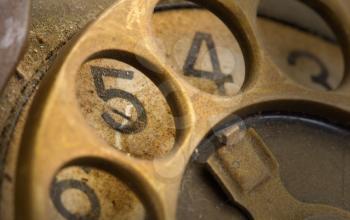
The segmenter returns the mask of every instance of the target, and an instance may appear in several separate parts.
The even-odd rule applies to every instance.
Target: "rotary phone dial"
[[[347,12],[350,6],[345,0],[274,1],[270,0],[199,0],[188,2],[177,1],[131,0],[86,2],[83,14],[89,10],[96,18],[82,29],[73,26],[73,21],[80,16],[65,6],[64,26],[80,32],[69,36],[64,44],[58,44],[50,33],[59,29],[48,25],[60,19],[58,15],[47,16],[45,10],[68,2],[56,3],[33,0],[33,29],[30,33],[29,49],[2,93],[11,97],[11,88],[16,88],[16,79],[25,81],[31,69],[39,70],[21,91],[26,100],[19,110],[17,104],[4,104],[4,109],[14,106],[12,112],[17,112],[15,119],[8,116],[9,126],[3,128],[2,152],[1,219],[90,219],[280,219],[322,220],[350,219],[349,160],[349,95],[348,59],[350,44],[350,19]],[[49,56],[40,64],[32,61],[44,54]],[[54,53],[45,46],[56,45],[59,49]]]

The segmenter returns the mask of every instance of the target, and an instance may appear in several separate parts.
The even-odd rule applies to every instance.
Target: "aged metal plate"
[[[153,16],[153,24],[155,36],[162,51],[176,70],[189,83],[195,87],[203,91],[211,94],[231,96],[239,92],[245,78],[245,65],[242,53],[239,45],[236,39],[222,21],[213,14],[206,10],[198,9],[182,9],[169,11],[160,12]]]
[[[97,1],[91,0],[84,1],[80,0],[67,0],[58,2],[53,0],[36,0],[32,1],[30,30],[28,36],[28,45],[23,58],[17,67],[14,76],[11,77],[0,97],[0,127],[1,133],[0,135],[1,161],[5,160],[8,147],[15,127],[20,115],[24,108],[29,106],[28,103],[30,99],[34,94],[40,82],[50,67],[53,61],[62,47],[66,45],[68,41],[92,20],[96,18],[100,13],[114,2],[114,0],[101,0]]]
[[[101,59],[91,61],[83,65],[77,81],[77,92],[82,111],[91,126],[94,127],[101,137],[117,149],[132,155],[148,159],[163,156],[173,148],[176,134],[175,123],[171,109],[163,94],[153,82],[146,76],[138,70],[127,64],[110,59]]]
[[[143,206],[135,194],[133,194],[129,188],[115,177],[103,171],[94,168],[84,167],[70,167],[63,170],[59,173],[54,181],[51,191],[51,197],[52,203],[50,209],[51,215],[47,218],[60,220],[71,219],[135,219],[145,219],[146,214]]]
[[[321,120],[302,116],[279,113],[280,114],[266,114],[250,116],[243,121],[235,117],[234,120],[228,121],[218,126],[216,134],[223,128],[239,123],[245,129],[254,128],[276,157],[280,165],[280,171],[283,183],[289,192],[299,200],[305,202],[329,205],[350,211],[350,199],[348,187],[350,179],[349,172],[349,142],[350,134],[349,130]],[[211,219],[218,215],[223,219],[250,219],[248,213],[236,207],[223,191],[217,191],[220,187],[205,165],[206,159],[221,145],[215,134],[204,140],[193,155],[183,180],[179,206],[178,219]],[[188,203],[193,204],[189,209]]]
[[[105,59],[91,61],[83,66],[76,80],[76,94],[79,100],[80,108],[87,123],[98,134],[100,138],[111,146],[137,157],[149,159],[158,158],[171,152],[176,135],[174,122],[166,94],[162,93],[147,75],[147,72],[141,72],[134,68],[122,63]],[[176,11],[168,10],[157,13],[153,16],[153,22],[154,34],[159,51],[164,55],[180,77],[184,87],[192,88],[214,95],[214,99],[223,95],[231,96],[237,93],[245,78],[245,66],[240,49],[234,37],[222,22],[212,14],[205,10],[192,8],[184,9],[177,7]],[[301,58],[296,67],[288,63],[289,54],[296,49],[302,50],[317,54],[324,63],[328,71],[327,82],[335,89],[343,76],[341,55],[337,46],[330,42],[325,41],[314,35],[269,20],[259,19],[261,40],[271,55],[273,61],[293,79],[308,87],[326,89],[312,80],[312,76],[319,71],[319,66],[315,65],[315,61]],[[89,173],[80,167],[76,167],[61,171],[57,176],[57,180],[72,179],[84,182],[77,185],[88,185],[96,196],[87,196],[78,191],[68,190],[61,199],[64,207],[69,213],[75,213],[76,218],[84,216],[92,210],[91,219],[96,218],[98,212],[100,219],[127,219],[131,216],[143,219],[147,212],[135,194],[120,180],[102,171],[93,170]],[[92,73],[92,66],[99,67],[100,73],[108,70],[103,81],[107,89],[122,89],[138,98],[145,110],[150,116],[150,129],[137,134],[139,138],[133,138],[128,134],[124,134],[109,125],[101,116],[106,112],[113,114],[117,111],[113,120],[125,125],[129,121],[137,120],[137,109],[124,100],[104,100],[104,96],[98,93]],[[7,204],[4,211],[6,218],[12,219],[12,207],[7,206],[13,202],[13,176],[16,160],[16,156],[23,124],[19,123],[11,147],[6,165],[6,177],[3,189],[3,204]],[[185,76],[186,62],[193,51],[197,54],[193,69],[214,72],[217,65],[215,58],[215,53],[224,73],[232,76],[238,84],[232,83],[224,83],[224,92],[220,91],[220,87],[212,80],[190,76]],[[229,216],[241,216],[237,219],[245,219],[240,212],[229,204],[219,202],[221,213],[225,213]],[[107,75],[115,70],[132,71],[135,77],[131,80],[116,79]],[[50,203],[52,219],[67,219],[67,214],[62,214],[62,210]],[[33,65],[23,65],[18,68],[29,68],[25,73],[32,74],[32,69],[38,68]],[[282,36],[287,36],[289,42],[287,47],[278,39]],[[116,186],[116,190],[109,191],[109,186]],[[59,43],[68,39],[64,37],[57,40]],[[45,56],[47,51],[40,52],[40,56]],[[90,201],[97,197],[99,203]],[[111,208],[116,201],[120,201],[115,207]],[[43,30],[46,35],[51,31]],[[140,91],[136,85],[142,85]],[[300,42],[308,42],[301,46]],[[201,47],[196,52],[195,47]],[[121,112],[123,118],[118,117]],[[25,113],[22,120],[26,120]],[[317,52],[312,48],[318,48]],[[234,58],[236,62],[230,62]],[[28,64],[31,60],[25,60]],[[215,47],[211,46],[214,41]],[[73,180],[71,185],[76,184]],[[224,195],[221,199],[225,200]]]
[[[311,34],[306,33],[286,25],[272,21],[268,19],[259,19],[258,24],[262,38],[263,44],[277,66],[292,79],[304,86],[312,89],[331,90],[338,88],[344,76],[344,61],[342,52],[340,48],[337,44]]]

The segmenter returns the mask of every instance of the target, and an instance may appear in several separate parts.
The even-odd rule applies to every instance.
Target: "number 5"
[[[128,120],[128,123],[124,124],[119,123],[114,120],[110,113],[105,112],[101,115],[105,122],[113,129],[125,134],[129,134],[138,133],[145,129],[147,122],[147,117],[146,112],[141,102],[132,94],[122,90],[118,89],[106,89],[104,84],[103,77],[112,77],[133,80],[133,72],[129,71],[113,69],[104,68],[100,67],[92,66],[91,71],[98,96],[105,102],[111,99],[115,98],[119,98],[124,99],[130,102],[135,108],[137,112],[137,119],[134,121],[123,113],[115,109],[112,109],[113,113],[117,114]]]

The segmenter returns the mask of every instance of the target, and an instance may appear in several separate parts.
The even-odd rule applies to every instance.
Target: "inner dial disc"
[[[329,205],[350,211],[350,196],[349,192],[350,176],[350,153],[350,132],[334,125],[318,120],[292,115],[270,114],[253,116],[239,122],[245,129],[252,128],[259,134],[275,156],[279,162],[282,181],[289,192],[297,199],[304,202]],[[178,212],[178,219],[212,219],[218,216],[222,219],[250,219],[248,214],[237,207],[225,194],[215,179],[208,170],[205,163],[208,157],[221,145],[214,134],[205,139],[195,152],[185,174],[182,184]],[[227,127],[238,123],[236,120],[224,123],[221,127]],[[190,208],[187,204],[193,204]]]

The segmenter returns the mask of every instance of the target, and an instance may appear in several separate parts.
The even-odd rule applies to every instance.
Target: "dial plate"
[[[348,188],[350,181],[350,163],[348,163],[350,155],[350,132],[342,128],[319,120],[292,115],[274,114],[251,116],[242,122],[246,129],[254,128],[276,157],[279,163],[282,180],[288,191],[296,198],[304,202],[330,205],[350,211],[350,196]],[[179,200],[178,219],[212,219],[219,215],[221,219],[248,219],[249,214],[235,206],[233,202],[228,198],[207,168],[205,162],[207,157],[221,145],[215,136],[208,136],[195,152],[184,176],[181,195]],[[236,117],[234,122],[227,122],[222,126],[227,127],[237,122]],[[190,208],[187,204],[193,204]]]
[[[113,147],[135,156],[150,159],[163,155],[171,149],[173,145],[175,130],[171,112],[166,100],[155,84],[147,78],[145,74],[125,64],[110,60],[95,60],[83,66],[77,82],[77,95],[80,100],[81,109],[87,120],[87,124],[94,128],[99,135]],[[175,69],[185,70],[187,60],[193,50],[197,56],[193,68],[197,70],[203,70],[213,73],[213,67],[219,64],[222,71],[227,74],[232,73],[237,82],[243,83],[245,77],[244,70],[244,64],[240,50],[233,36],[217,18],[207,11],[202,9],[178,9],[174,11],[165,11],[154,14],[153,21],[155,33],[159,40],[159,47],[169,59]],[[288,68],[294,69],[293,74],[299,75],[302,80],[301,84],[309,85],[324,89],[321,85],[316,83],[310,78],[320,70],[314,60],[300,58],[295,66],[289,67],[288,59],[290,51],[301,49],[318,55],[327,66],[328,72],[327,82],[336,88],[342,75],[340,60],[332,62],[339,57],[337,46],[308,33],[304,33],[274,21],[259,19],[259,21],[262,32],[270,30],[265,36],[271,37],[270,41],[276,40],[278,36],[292,36],[290,43],[283,53],[279,54],[274,48],[269,51],[276,65],[280,62]],[[151,128],[148,133],[125,134],[110,126],[102,116],[105,112],[113,114],[113,120],[126,125],[128,120],[137,120],[136,107],[130,107],[130,102],[121,99],[104,101],[98,93],[97,88],[92,71],[95,66],[101,72],[129,71],[134,73],[134,77],[130,80],[126,76],[123,80],[108,76],[102,79],[107,88],[120,89],[131,94],[139,99],[152,120],[148,121]],[[102,215],[101,219],[107,219],[111,216],[117,219],[136,214],[141,218],[144,211],[140,202],[132,192],[117,179],[112,178],[100,171],[93,171],[91,177],[81,168],[75,167],[64,171],[57,176],[58,181],[66,179],[82,180],[86,178],[93,183],[89,186],[99,199],[100,204],[107,204],[114,203],[105,194],[101,193],[101,187],[118,185],[125,190],[125,194],[117,190],[110,194],[117,193],[115,198],[127,200],[125,204],[134,204],[123,212],[110,212],[101,205],[101,213],[110,213]],[[89,208],[88,197],[78,191],[71,190],[64,193],[62,200],[63,206],[72,213],[86,213]],[[186,76],[184,71],[180,71],[184,84],[215,95],[223,95],[219,86],[212,81],[202,77]],[[13,182],[12,171],[4,181],[3,192],[4,198],[1,202],[7,203],[1,207],[9,206],[13,200],[11,191]],[[16,154],[22,124],[19,124],[16,132],[19,136],[13,141],[7,162],[8,171],[13,170]],[[238,216],[238,219],[244,219],[243,215],[229,203],[221,202],[218,209],[230,216]],[[236,90],[231,93],[229,82],[224,85],[226,95],[232,95]],[[63,215],[53,206],[53,216],[62,219]],[[11,217],[11,207],[1,213]],[[97,184],[96,176],[107,176]],[[194,18],[200,18],[194,26],[192,22]],[[304,40],[310,43],[307,45],[300,45]],[[73,201],[86,201],[79,205]],[[180,26],[182,30],[177,32],[175,28]],[[217,53],[217,64],[213,57]],[[155,103],[148,102],[150,96]],[[280,34],[269,36],[271,32]],[[116,109],[120,112],[116,114],[112,109]],[[319,48],[316,52],[311,48]],[[196,52],[195,47],[201,47]],[[122,118],[119,113],[125,114]],[[207,27],[204,23],[212,25]],[[223,199],[222,194],[218,198]],[[180,212],[184,208],[180,206]],[[298,41],[292,40],[297,37]],[[146,132],[147,128],[142,131]],[[210,46],[214,43],[214,47]]]

